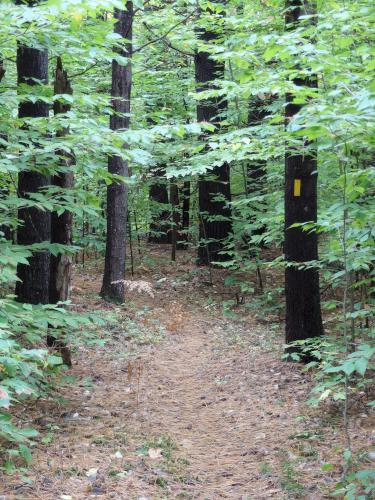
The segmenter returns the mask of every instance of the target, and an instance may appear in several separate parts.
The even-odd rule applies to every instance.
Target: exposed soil
[[[89,498],[142,499],[279,499],[290,498],[315,499],[328,498],[328,493],[340,476],[343,435],[339,413],[334,409],[329,413],[305,406],[311,382],[300,366],[280,361],[283,328],[274,318],[239,310],[239,318],[227,319],[222,314],[224,271],[214,270],[213,286],[208,286],[206,276],[195,271],[193,259],[185,253],[180,253],[178,266],[168,263],[167,246],[153,251],[138,269],[136,280],[142,279],[155,285],[155,296],[132,292],[124,308],[106,304],[97,298],[101,276],[94,266],[76,272],[74,302],[76,311],[95,311],[116,317],[116,322],[107,324],[105,333],[99,325],[97,335],[108,340],[104,346],[79,347],[74,355],[75,364],[70,373],[77,381],[59,391],[65,402],[39,401],[32,411],[33,425],[38,425],[44,440],[34,450],[34,461],[27,476],[33,481],[29,484],[19,475],[1,478],[0,492],[5,499],[23,499],[64,500]],[[374,437],[374,421],[361,406],[352,419],[356,450],[367,449]],[[322,472],[321,465],[329,462],[335,466],[331,472]]]

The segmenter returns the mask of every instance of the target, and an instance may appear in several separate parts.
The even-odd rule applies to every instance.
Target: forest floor
[[[0,499],[71,500],[89,498],[144,500],[159,499],[321,499],[326,498],[341,475],[341,458],[344,442],[341,417],[337,408],[312,409],[305,404],[311,385],[310,375],[304,374],[300,365],[281,361],[283,327],[276,317],[252,310],[238,309],[238,316],[230,319],[222,315],[222,302],[228,298],[223,285],[225,271],[213,270],[213,285],[209,286],[205,271],[195,268],[193,255],[179,251],[177,264],[170,263],[168,247],[152,247],[139,265],[133,278],[153,284],[154,298],[145,293],[130,292],[125,307],[106,304],[99,299],[100,270],[92,261],[83,269],[77,265],[74,283],[74,308],[80,312],[95,312],[105,318],[105,328],[99,324],[94,332],[87,332],[87,345],[77,347],[74,353],[74,365],[68,374],[76,379],[58,391],[60,399],[39,401],[32,410],[32,423],[41,431],[41,439],[33,451],[34,460],[26,474],[28,482],[20,475],[0,478]],[[351,422],[355,451],[366,450],[374,438],[374,420],[363,406],[355,409]],[[322,464],[333,464],[331,471],[322,471]],[[30,407],[26,415],[30,421]],[[99,337],[104,343],[94,342]]]

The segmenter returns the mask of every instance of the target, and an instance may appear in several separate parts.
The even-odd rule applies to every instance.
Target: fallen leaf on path
[[[149,448],[148,453],[149,457],[152,459],[157,459],[162,457],[162,449],[160,448]]]
[[[97,476],[98,469],[96,468],[91,468],[86,472],[86,476],[90,479],[95,480]]]

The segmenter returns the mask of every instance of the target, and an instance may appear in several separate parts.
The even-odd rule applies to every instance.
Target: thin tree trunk
[[[247,161],[245,174],[245,187],[246,197],[250,197],[256,195],[261,195],[265,192],[267,170],[266,172],[267,161],[261,159]],[[248,125],[251,126],[260,126],[267,115],[266,107],[267,101],[259,98],[255,98],[249,102]],[[264,225],[258,226],[262,215],[261,210],[254,210],[249,217],[249,222],[258,225],[256,229],[252,229],[243,237],[246,244],[250,245],[252,235],[260,235],[264,233],[266,228]],[[254,256],[253,247],[251,250],[251,255]]]
[[[124,302],[124,287],[122,281],[125,277],[126,235],[127,211],[127,186],[122,182],[114,181],[107,189],[107,230],[105,264],[101,294],[104,299],[119,302]],[[129,1],[126,4],[126,11],[115,9],[114,17],[117,21],[115,25],[115,32],[129,41],[119,54],[129,59],[128,64],[124,67],[116,61],[112,60],[112,105],[114,113],[111,117],[110,124],[112,130],[125,129],[129,128],[130,120],[129,118],[132,76],[131,60],[132,46],[133,2]],[[108,169],[110,173],[124,177],[128,177],[128,162],[117,156],[109,156],[108,161]]]
[[[247,183],[246,190],[248,194],[253,194],[262,192],[264,188],[267,162],[261,158],[256,160],[252,160],[247,163]],[[267,105],[267,101],[259,98],[257,98],[249,104],[248,123],[249,126],[256,126],[261,125],[267,114],[265,107]]]
[[[294,341],[316,337],[323,334],[320,300],[319,275],[317,268],[299,269],[293,263],[301,263],[318,260],[318,244],[317,233],[303,231],[301,227],[293,228],[289,227],[295,223],[316,222],[317,218],[317,165],[316,150],[311,151],[311,144],[305,143],[305,147],[310,146],[310,151],[298,149],[287,148],[285,159],[285,240],[284,247],[286,263],[285,278],[286,320],[286,344]],[[311,11],[312,3],[308,6],[306,0],[288,0],[286,4],[286,17],[287,29],[293,29],[298,25],[299,17]],[[293,103],[293,96],[287,94],[286,101],[286,124],[296,115],[303,106]],[[302,78],[294,80],[295,85],[317,87],[317,81],[314,76],[308,79]]]
[[[206,265],[213,261],[224,261],[228,258],[225,253],[221,253],[224,247],[224,242],[231,232],[231,211],[227,204],[231,201],[230,184],[230,168],[226,162],[219,166],[215,166],[207,175],[200,178],[198,184],[198,195],[200,216],[199,235],[201,242],[198,248],[198,260],[200,264]],[[225,64],[212,59],[209,53],[199,50],[195,55],[195,78],[198,92],[214,88],[213,80],[224,78]],[[204,101],[199,101],[197,108],[197,118],[199,122],[210,122],[219,127],[222,119],[221,114],[227,110],[227,102],[220,98],[211,98]],[[199,39],[207,43],[214,42],[219,36],[218,32],[201,29],[197,33]],[[219,201],[215,200],[218,196],[224,199]]]
[[[136,213],[137,212],[133,211],[134,221],[136,234],[137,240],[138,251],[139,257],[141,254],[141,242],[140,238],[138,225]]]
[[[149,196],[151,204],[151,209],[152,213],[151,217],[149,243],[166,244],[171,243],[170,220],[170,216],[168,190],[168,180],[164,177],[165,173],[165,169],[157,166],[152,172],[152,178],[149,190]]]
[[[190,225],[190,193],[191,189],[190,185],[190,181],[185,181],[183,185],[182,192],[182,221],[181,230],[179,238],[179,242],[177,246],[178,249],[184,249],[188,248],[189,233]]]
[[[134,274],[134,266],[133,247],[132,229],[132,225],[129,211],[128,210],[127,219],[127,226],[129,238],[130,259],[131,265],[131,275],[133,278]]]
[[[16,285],[16,294],[19,301],[34,304],[45,304],[49,302],[49,286],[50,254],[48,250],[33,252],[28,265],[19,264],[17,268],[17,275],[20,280]],[[38,85],[37,80],[44,84],[48,83],[48,51],[19,45],[17,51],[17,62],[18,84]],[[49,212],[33,208],[20,208],[18,216],[20,223],[17,233],[18,244],[25,245],[49,241],[51,234],[51,217]],[[18,182],[18,193],[21,198],[27,198],[29,193],[36,193],[50,184],[50,177],[38,172],[38,158],[34,159],[33,171],[26,170],[19,173]],[[49,105],[41,101],[34,102],[24,101],[19,104],[18,112],[19,118],[32,117],[49,117]]]
[[[179,210],[179,201],[178,188],[176,182],[171,182],[170,187],[170,198],[172,209],[172,226],[171,235],[172,233],[171,240],[172,245],[171,256],[171,260],[174,261],[176,260],[176,255],[177,243],[179,236],[180,217]]]

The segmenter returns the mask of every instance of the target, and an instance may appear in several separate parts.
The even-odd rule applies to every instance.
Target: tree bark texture
[[[260,159],[249,161],[247,165],[247,184],[246,188],[247,194],[253,194],[261,192],[264,190],[265,184],[266,169],[267,161]],[[268,103],[268,100],[257,98],[249,103],[248,123],[249,127],[261,125],[267,115],[267,111],[265,108]]]
[[[171,214],[169,208],[168,183],[167,179],[164,177],[165,173],[165,168],[158,166],[152,170],[152,178],[149,189],[149,196],[152,214],[151,212],[150,234],[149,239],[149,243],[166,244],[171,243],[170,218]]]
[[[16,294],[19,301],[34,304],[45,304],[49,302],[49,283],[50,253],[46,250],[35,252],[29,260],[29,265],[19,264],[17,268],[17,275],[20,280],[16,285]],[[26,84],[32,86],[40,84],[36,80],[45,85],[48,81],[48,55],[47,50],[41,50],[19,45],[17,51],[17,62],[18,84]],[[20,208],[18,215],[20,223],[17,233],[18,244],[25,245],[49,241],[51,232],[51,218],[50,213],[34,208]],[[38,171],[37,158],[35,158],[35,171],[25,170],[19,173],[18,182],[18,195],[27,199],[29,193],[36,193],[50,184],[50,177]],[[18,114],[20,118],[31,117],[49,117],[49,105],[41,101],[34,102],[24,101],[19,104]]]
[[[107,227],[105,263],[101,293],[102,298],[112,301],[119,302],[124,302],[124,286],[122,282],[125,276],[126,238],[127,208],[128,195],[126,185],[122,182],[114,181],[107,189]],[[132,79],[132,69],[131,65],[132,45],[133,2],[129,1],[126,4],[126,10],[115,9],[115,32],[128,41],[120,51],[120,55],[128,58],[128,64],[124,66],[113,60],[112,65],[112,106],[114,112],[110,119],[111,130],[128,129],[130,121],[129,117]],[[113,174],[128,178],[128,162],[117,156],[108,157],[108,171]]]
[[[7,224],[0,223],[0,232],[4,234],[1,236],[7,240],[12,240],[12,236],[11,227]],[[0,187],[0,199],[4,199],[8,196],[9,192],[7,185],[5,185]],[[4,76],[5,76],[6,70],[5,70],[3,61],[0,57],[0,83]],[[3,133],[0,133],[0,138],[6,140],[7,140],[7,135]],[[0,146],[1,149],[6,149],[2,146]],[[0,222],[4,222],[4,219],[1,221]]]
[[[245,175],[246,177],[246,183],[245,188],[246,192],[246,196],[250,197],[256,195],[260,195],[264,194],[266,186],[267,166],[267,161],[262,159],[254,159],[247,162]],[[269,101],[265,99],[255,98],[249,103],[248,122],[248,126],[260,126],[267,115],[267,111],[265,108]],[[255,229],[252,229],[248,234],[244,235],[244,240],[248,243],[250,243],[252,235],[260,235],[264,234],[266,227],[263,225],[259,225],[262,214],[262,208],[254,210],[249,219],[250,222],[259,226]]]
[[[295,223],[316,222],[317,218],[317,162],[316,151],[311,151],[311,146],[305,142],[298,150],[287,146],[285,161],[285,239],[284,248],[287,267],[285,271],[286,325],[286,343],[316,337],[323,334],[320,300],[319,275],[317,268],[301,269],[287,264],[302,263],[318,259],[318,242],[317,233],[304,231],[300,227],[294,228],[289,227]],[[293,29],[298,23],[299,17],[306,13],[306,3],[302,0],[288,0],[286,5],[287,9],[286,17],[287,29]],[[287,94],[286,101],[286,124],[301,110],[301,104],[293,104],[293,96]],[[317,82],[315,76],[308,79],[295,79],[294,83],[299,86],[317,87]],[[310,151],[305,150],[304,146],[310,146]]]
[[[57,255],[51,255],[50,268],[49,299],[50,303],[55,304],[59,302],[68,300],[70,295],[72,268],[72,256],[61,253]],[[73,217],[71,212],[67,210],[60,215],[55,212],[51,213],[51,242],[66,245],[72,245],[72,235]],[[73,188],[74,178],[73,172],[70,167],[74,164],[74,156],[59,149],[56,153],[59,158],[59,162],[63,170],[52,177],[52,184],[62,190]],[[72,89],[66,72],[63,68],[61,58],[58,56],[55,74],[54,89],[54,94],[72,94]],[[47,345],[56,349],[62,357],[65,365],[72,366],[71,354],[70,350],[63,339],[54,337],[52,328],[50,328],[50,332],[47,336]],[[53,108],[55,115],[66,113],[71,109],[70,104],[59,100],[55,100]],[[57,137],[62,137],[70,132],[67,128],[63,128],[56,133]]]
[[[221,253],[225,239],[229,236],[231,229],[231,210],[226,204],[231,201],[230,184],[230,167],[226,162],[220,166],[216,166],[198,180],[198,193],[200,217],[199,232],[199,238],[201,242],[198,248],[198,264],[207,265],[214,261],[227,261],[227,256]],[[215,88],[213,81],[224,77],[225,64],[214,60],[208,52],[198,50],[195,55],[195,73],[197,92]],[[210,98],[199,102],[197,106],[197,121],[202,122],[209,122],[219,127],[222,119],[222,114],[227,110],[227,103],[223,98]],[[201,28],[197,33],[199,39],[207,43],[214,42],[219,36],[216,32]],[[217,196],[223,199],[219,201],[214,201]]]
[[[191,186],[190,181],[185,181],[181,190],[182,204],[182,217],[181,230],[177,247],[179,249],[184,249],[188,248],[189,233],[190,225],[190,206]]]
[[[50,303],[55,303],[68,300],[70,293],[70,288],[72,268],[72,258],[68,255],[60,254],[56,256],[51,255],[50,274]],[[51,242],[66,245],[72,245],[72,233],[73,219],[72,212],[67,210],[60,215],[53,211],[51,217]],[[71,168],[74,162],[73,156],[68,154],[64,151],[56,151],[63,170],[52,177],[52,184],[63,190],[72,188],[74,184],[74,176]],[[73,94],[72,89],[66,72],[63,68],[61,58],[58,56],[55,75],[54,88],[55,95],[60,94]],[[56,100],[54,104],[54,114],[67,113],[71,107],[68,103],[62,101]],[[57,132],[57,136],[61,137],[69,133],[68,129],[64,128]]]
[[[171,260],[174,261],[176,260],[176,254],[177,244],[179,237],[180,220],[179,203],[179,198],[178,187],[176,183],[172,181],[170,185],[170,198],[172,209],[172,220],[171,241],[172,245]]]

